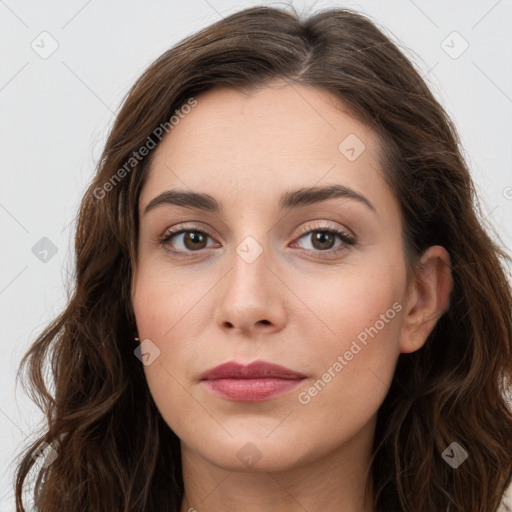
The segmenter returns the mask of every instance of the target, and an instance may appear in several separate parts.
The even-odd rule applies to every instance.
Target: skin
[[[220,87],[196,97],[198,103],[160,143],[140,196],[138,260],[132,283],[132,298],[140,340],[151,339],[161,353],[145,370],[149,389],[165,421],[181,440],[185,493],[181,511],[321,511],[371,512],[364,486],[369,464],[377,412],[388,391],[399,353],[419,350],[448,304],[452,284],[447,251],[436,245],[423,254],[423,267],[407,282],[399,202],[384,181],[379,165],[379,142],[374,132],[351,117],[336,97],[318,89],[277,82],[248,94]],[[199,379],[201,372],[232,359],[244,364],[259,359],[279,364],[308,376],[295,390],[263,402],[232,401],[213,395]],[[340,184],[359,192],[371,202],[376,211],[351,198],[335,198],[288,211],[277,210],[280,194],[296,188]],[[167,204],[143,213],[151,199],[171,188],[207,193],[223,205],[222,212],[213,213]],[[396,304],[401,308],[356,355],[333,376],[333,364],[350,349],[352,342]],[[202,245],[185,241],[183,233],[167,243],[169,248],[190,253],[190,259],[172,255],[158,241],[167,230],[184,223],[192,232],[199,229],[209,235]],[[356,245],[346,245],[336,236],[331,245],[314,243],[313,234],[335,227],[357,237]],[[350,134],[356,134],[366,147],[352,162],[337,147]],[[250,264],[235,251],[246,237],[254,237],[263,252]],[[306,393],[331,367],[331,380],[307,403],[299,402],[299,393]],[[250,465],[237,455],[251,449],[260,459]]]

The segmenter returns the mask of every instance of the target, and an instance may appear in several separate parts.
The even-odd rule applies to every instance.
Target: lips
[[[263,361],[256,361],[246,366],[233,362],[227,362],[204,372],[200,377],[201,380],[234,379],[253,379],[272,378],[292,380],[305,378],[306,376],[285,367]]]
[[[205,372],[200,376],[201,380],[210,392],[217,396],[231,401],[252,402],[264,401],[289,392],[299,386],[307,376],[285,367],[263,361],[256,361],[246,366],[233,362],[224,363]]]

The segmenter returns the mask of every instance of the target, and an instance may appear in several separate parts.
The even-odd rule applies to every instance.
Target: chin
[[[306,463],[309,458],[306,453],[297,450],[298,442],[289,437],[287,442],[282,440],[271,440],[262,436],[252,435],[245,431],[242,435],[227,439],[208,441],[207,446],[200,446],[191,449],[214,465],[228,471],[252,473],[265,472],[276,472],[289,470]]]

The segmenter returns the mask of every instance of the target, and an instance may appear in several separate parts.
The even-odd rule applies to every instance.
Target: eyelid
[[[308,225],[300,229],[297,236],[300,237],[305,234],[309,233],[312,231],[323,231],[321,230],[327,231],[331,230],[343,233],[347,238],[351,238],[356,239],[356,236],[349,230],[345,228],[338,225],[321,223],[321,221],[316,221],[317,223],[313,225]]]
[[[214,237],[209,232],[214,231],[216,237],[218,237],[217,233],[211,227],[205,228],[201,227],[201,222],[191,224],[188,222],[184,222],[172,227],[166,227],[164,231],[157,238],[158,241],[161,241],[169,235],[177,235],[184,231],[197,232],[203,233],[213,239]]]

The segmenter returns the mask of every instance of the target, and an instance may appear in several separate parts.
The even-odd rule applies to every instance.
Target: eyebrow
[[[343,198],[355,200],[366,206],[375,213],[378,213],[372,203],[364,196],[352,189],[345,186],[337,184],[333,185],[314,187],[306,187],[284,193],[281,197],[278,204],[279,210],[288,210],[302,207],[322,202],[329,199],[338,198]],[[171,189],[165,191],[154,198],[149,202],[144,211],[145,214],[159,206],[168,204],[191,208],[209,212],[218,213],[222,212],[222,207],[216,199],[209,195],[204,193],[200,193],[177,189]]]

